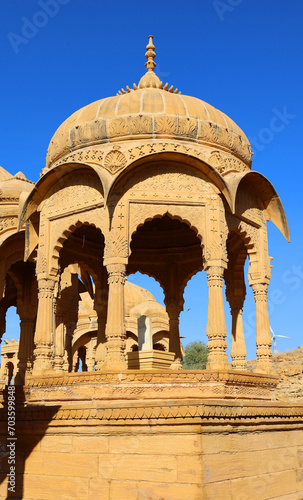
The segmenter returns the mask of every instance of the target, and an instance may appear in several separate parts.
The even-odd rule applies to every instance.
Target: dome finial
[[[153,71],[156,66],[156,64],[154,61],[156,54],[154,51],[155,47],[153,44],[152,39],[153,41],[153,37],[151,34],[149,37],[149,42],[147,46],[146,45],[147,53],[146,51],[145,56],[147,59],[147,63],[146,61],[145,65],[148,71]]]
[[[145,54],[147,61],[145,64],[147,71],[142,77],[139,82],[137,86],[134,82],[132,89],[126,86],[126,91],[122,88],[117,95],[123,95],[138,89],[153,88],[162,89],[171,93],[177,93],[178,89],[173,90],[173,86],[169,87],[167,82],[163,87],[163,83],[154,71],[156,64],[154,61],[156,54],[154,51],[155,47],[153,43],[153,37],[151,34],[149,37],[149,42],[146,47],[147,51]]]

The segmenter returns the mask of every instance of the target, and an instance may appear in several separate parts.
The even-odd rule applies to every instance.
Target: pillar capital
[[[223,259],[209,259],[204,262],[204,268],[206,271],[207,273],[208,269],[217,269],[218,272],[223,273],[227,268],[227,261]],[[219,268],[223,270],[219,272]]]
[[[229,302],[231,312],[236,311],[237,311],[242,314],[243,312],[244,297],[236,297],[230,294],[226,294],[227,301]]]
[[[44,278],[39,278],[39,274],[38,276],[38,299],[42,298],[46,298],[53,297],[55,288],[57,282],[56,280],[43,277]]]
[[[175,300],[170,300],[166,301],[165,299],[166,310],[168,314],[172,319],[175,318],[179,318],[180,312],[181,312],[183,308],[183,304],[181,303],[179,303]]]
[[[264,282],[260,282],[262,283],[253,283],[252,285],[252,289],[254,294],[254,298],[255,302],[259,301],[263,301],[267,302],[268,300],[268,295],[267,297],[268,289],[268,283]]]
[[[108,283],[109,285],[113,283],[118,283],[124,284],[126,279],[125,277],[126,273],[126,265],[122,263],[111,263],[106,266],[108,274]]]
[[[113,264],[115,265],[120,264],[126,266],[128,263],[128,258],[122,257],[111,257],[107,258],[104,258],[103,263],[103,264],[107,269],[108,273],[109,272],[108,267],[109,266]]]
[[[29,306],[31,305],[17,303],[17,307],[16,309],[21,321],[24,323],[29,323],[34,321],[36,313],[36,308]]]
[[[207,276],[208,282],[208,286],[216,286],[222,288],[223,288],[223,279],[225,268],[222,266],[216,265],[209,265],[205,268]]]

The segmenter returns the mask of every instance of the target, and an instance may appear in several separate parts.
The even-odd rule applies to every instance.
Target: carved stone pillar
[[[54,357],[54,367],[55,371],[64,371],[63,366],[64,366],[65,344],[65,332],[64,317],[64,313],[62,312],[56,314],[56,327],[54,337],[55,356]]]
[[[227,335],[224,311],[223,290],[223,280],[224,268],[219,266],[211,265],[206,268],[208,283],[208,307],[207,330],[208,341],[207,346],[209,351],[207,369],[217,370],[230,368],[227,357],[226,348],[227,347],[226,336]]]
[[[34,344],[34,318],[27,317],[18,310],[18,313],[20,317],[20,334],[19,347],[18,358],[17,373],[15,379],[15,385],[24,385],[26,373],[30,373],[32,369],[33,352]]]
[[[107,311],[107,300],[108,294],[107,289],[104,294],[96,292],[94,307],[98,316],[98,322],[97,341],[95,363],[95,370],[101,370],[105,362],[107,349],[106,340],[106,333]]]
[[[86,356],[87,371],[94,371],[95,361],[95,345],[96,339],[92,337],[87,347]]]
[[[38,309],[34,342],[35,342],[34,361],[34,372],[39,372],[43,370],[48,370],[52,368],[52,362],[54,326],[54,292],[56,281],[52,279],[38,278]]]
[[[72,321],[71,321],[66,324],[65,331],[65,345],[64,354],[63,371],[66,372],[73,371],[72,349],[72,340],[74,331],[76,327],[76,323]]]
[[[256,371],[264,373],[270,373],[272,370],[272,358],[271,341],[270,326],[268,312],[268,307],[267,303],[268,299],[267,295],[268,283],[262,282],[264,283],[256,283],[252,284],[253,293],[256,306],[256,328],[257,366]]]
[[[74,372],[77,372],[79,367],[78,360],[78,351],[75,351],[74,356],[73,354],[72,365],[72,370],[70,371]]]
[[[109,290],[107,320],[106,329],[107,349],[106,362],[103,366],[107,369],[120,370],[126,369],[126,359],[125,355],[126,341],[125,316],[124,303],[124,291],[126,268],[125,264],[112,263],[107,265]]]
[[[65,268],[60,277],[60,282],[56,304],[56,310],[55,315],[56,323],[54,337],[54,369],[57,371],[69,372],[72,366],[72,336],[78,320],[78,304],[79,300],[78,283],[78,275],[73,270],[72,266]]]
[[[243,323],[243,300],[237,300],[234,298],[228,298],[230,304],[232,319],[232,331],[231,346],[232,368],[240,370],[246,370],[246,358],[247,352],[246,348],[244,332]]]
[[[180,340],[179,325],[179,316],[182,309],[175,302],[169,302],[166,306],[166,308],[169,318],[170,333],[169,334],[169,352],[175,353],[175,357],[174,361],[171,366],[172,369],[182,369],[182,363],[181,365],[182,357]]]

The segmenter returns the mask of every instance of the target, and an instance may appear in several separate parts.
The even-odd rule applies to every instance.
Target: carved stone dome
[[[18,202],[21,193],[26,191],[27,195],[33,188],[34,183],[28,180],[22,172],[19,172],[13,176],[10,174],[6,176],[6,171],[0,167],[0,202],[14,201]]]
[[[125,312],[128,314],[130,310],[138,304],[145,303],[143,302],[149,301],[157,303],[155,297],[147,290],[141,287],[126,280],[125,287]]]
[[[0,221],[0,246],[6,238],[16,231],[18,224],[19,204],[21,198],[26,199],[29,193],[34,188],[34,183],[26,179],[25,175],[21,172],[19,172],[13,176],[7,172],[4,168],[0,167],[0,206],[2,211],[2,215]]]
[[[163,84],[153,70],[156,64],[153,60],[155,54],[150,36],[150,42],[146,56],[148,60],[146,64],[148,71],[141,79],[137,87],[134,83],[134,88],[120,91],[118,95],[102,99],[92,103],[75,112],[57,129],[49,145],[45,167],[49,168],[61,158],[67,154],[89,146],[94,146],[121,141],[130,141],[144,139],[168,139],[208,145],[214,148],[234,155],[250,167],[251,161],[251,148],[248,140],[243,131],[226,115],[212,106],[197,98],[176,93],[178,89],[168,88],[168,84]]]

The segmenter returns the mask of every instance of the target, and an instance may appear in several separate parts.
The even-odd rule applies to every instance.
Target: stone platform
[[[274,396],[274,390],[278,382],[277,376],[265,375],[232,370],[228,371],[194,370],[155,370],[129,370],[120,373],[114,372],[90,372],[58,374],[52,373],[37,377],[27,376],[25,390],[26,401],[33,403],[41,401],[59,403],[86,400],[110,400],[125,399],[130,400],[163,399],[168,400],[176,398],[192,398],[273,400]]]

